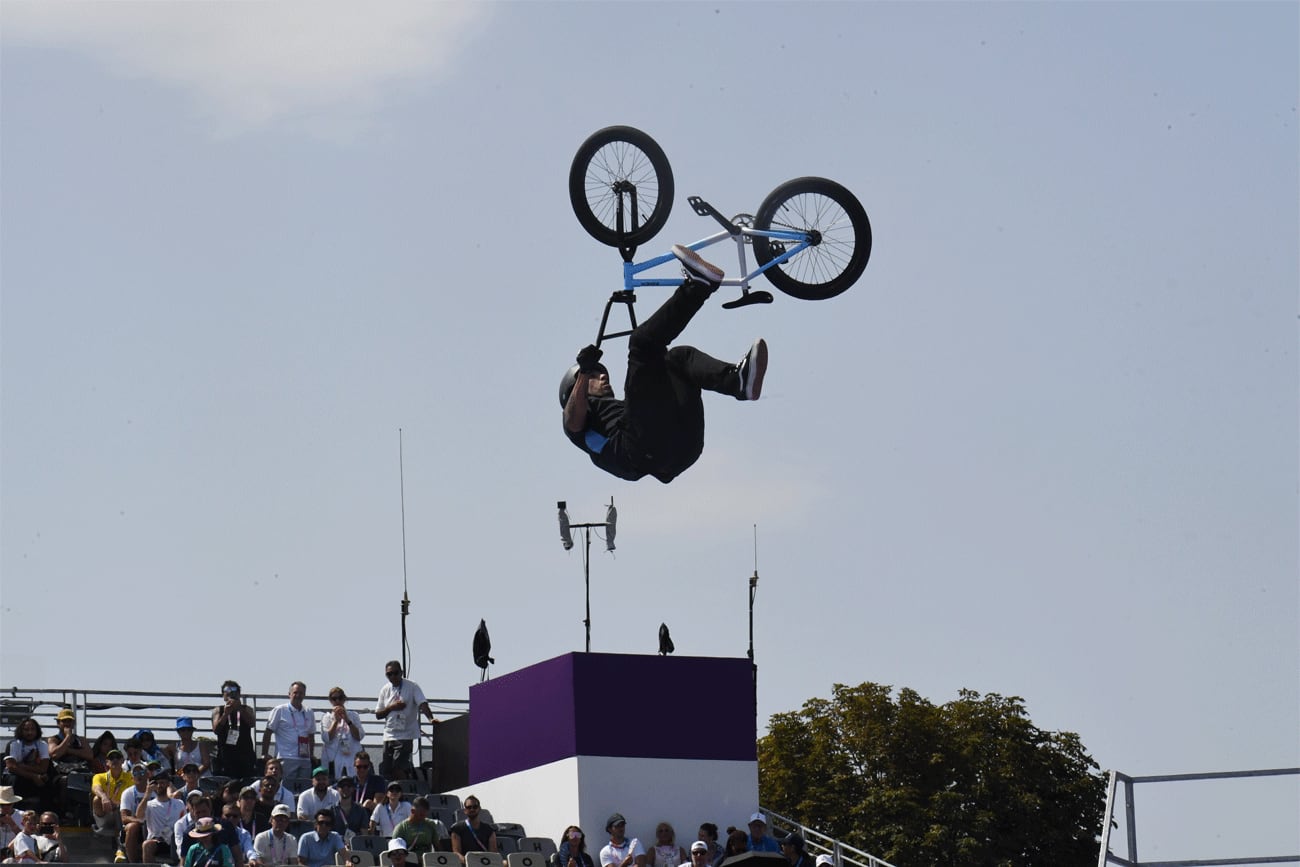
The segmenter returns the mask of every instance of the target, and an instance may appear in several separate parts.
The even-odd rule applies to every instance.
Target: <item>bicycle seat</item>
[[[772,303],[774,299],[771,293],[765,290],[756,290],[744,294],[739,298],[721,305],[725,309],[736,309],[740,307],[756,304],[763,304]]]

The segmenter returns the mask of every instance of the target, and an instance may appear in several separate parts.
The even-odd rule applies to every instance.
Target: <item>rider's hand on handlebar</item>
[[[584,373],[592,373],[597,372],[596,365],[599,363],[603,353],[598,347],[589,344],[580,350],[576,358],[579,370]]]

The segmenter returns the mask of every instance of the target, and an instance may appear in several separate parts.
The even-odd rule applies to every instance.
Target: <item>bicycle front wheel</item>
[[[657,143],[646,133],[628,126],[611,126],[594,133],[578,148],[569,175],[569,194],[574,212],[583,228],[599,242],[616,247],[634,247],[648,241],[666,224],[672,205],[674,182],[668,159]]]
[[[754,221],[754,228],[760,230],[787,230],[810,233],[814,244],[785,261],[763,272],[774,286],[789,295],[803,300],[823,300],[844,292],[860,277],[869,259],[872,242],[871,228],[864,208],[853,194],[840,184],[820,177],[805,177],[789,181],[777,187],[761,203]],[[759,265],[765,265],[784,254],[791,242],[755,236],[752,249]]]

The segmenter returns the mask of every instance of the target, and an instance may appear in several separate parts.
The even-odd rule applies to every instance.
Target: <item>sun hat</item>
[[[209,817],[205,817],[198,820],[195,824],[192,830],[188,832],[188,836],[196,839],[210,836],[221,830],[221,825],[213,819]]]
[[[70,708],[63,708],[56,714],[56,720],[75,720],[75,714]]]
[[[21,802],[22,798],[16,795],[13,786],[0,786],[0,804],[15,804]]]
[[[400,837],[394,837],[389,842],[386,848],[387,852],[401,851],[405,852],[408,851],[406,841]]]

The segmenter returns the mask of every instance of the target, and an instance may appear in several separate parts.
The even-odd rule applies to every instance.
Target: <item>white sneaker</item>
[[[681,244],[675,244],[672,249],[672,253],[682,264],[684,273],[687,277],[707,284],[716,285],[720,283],[725,275],[723,270],[717,266],[705,260],[695,251]]]
[[[755,340],[749,351],[741,360],[737,366],[737,371],[740,378],[740,399],[745,400],[758,400],[761,394],[762,385],[768,363],[768,348],[764,339],[760,338]]]

